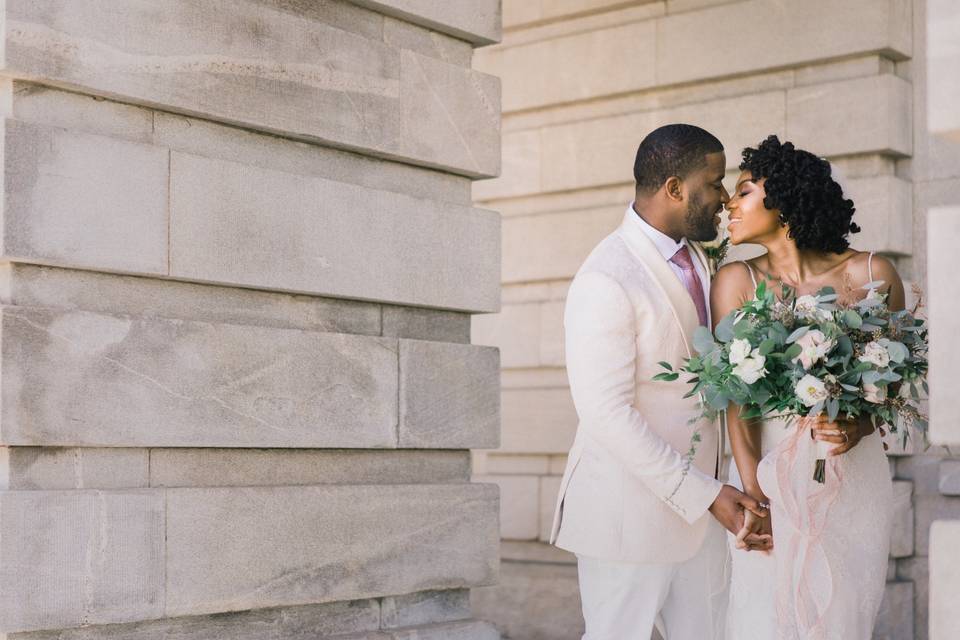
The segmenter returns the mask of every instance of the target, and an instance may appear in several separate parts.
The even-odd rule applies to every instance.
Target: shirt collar
[[[664,259],[668,261],[682,248],[687,244],[686,238],[681,238],[680,242],[676,242],[669,236],[660,231],[645,221],[634,209],[634,203],[631,202],[627,211],[627,218],[651,240]]]

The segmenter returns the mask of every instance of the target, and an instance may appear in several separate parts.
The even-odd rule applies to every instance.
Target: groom
[[[726,165],[722,143],[707,131],[689,124],[672,124],[655,130],[641,142],[635,160],[636,199],[626,212],[621,226],[594,249],[575,277],[568,293],[565,314],[567,372],[580,422],[561,485],[551,539],[558,546],[577,554],[586,640],[649,640],[655,624],[667,640],[708,640],[722,637],[727,597],[727,553],[723,528],[736,533],[742,526],[744,509],[766,516],[760,503],[718,479],[722,459],[721,432],[717,422],[692,419],[700,414],[697,397],[684,398],[690,387],[683,381],[653,382],[663,360],[675,366],[693,354],[691,339],[698,325],[710,326],[708,266],[701,248],[689,242],[715,239],[721,210],[730,197],[722,184]],[[691,447],[696,433],[700,443]]]

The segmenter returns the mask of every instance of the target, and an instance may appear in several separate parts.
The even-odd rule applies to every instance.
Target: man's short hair
[[[683,178],[706,164],[705,156],[711,153],[722,152],[724,148],[721,142],[714,136],[702,128],[687,124],[670,124],[658,128],[645,137],[638,147],[634,167],[634,175],[638,193],[653,194],[672,176]]]

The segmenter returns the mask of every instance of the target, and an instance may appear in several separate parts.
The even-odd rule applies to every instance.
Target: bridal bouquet
[[[726,316],[717,326],[715,336],[704,326],[693,335],[697,356],[687,359],[677,372],[666,361],[659,364],[666,370],[654,377],[658,380],[676,380],[682,371],[693,375],[688,397],[701,393],[703,417],[713,417],[731,402],[741,406],[741,417],[748,419],[777,415],[816,416],[825,412],[831,421],[842,415],[850,419],[868,415],[875,427],[885,424],[905,441],[911,428],[926,430],[926,417],[916,408],[922,392],[927,393],[927,330],[924,321],[915,316],[917,309],[892,312],[886,304],[886,295],[876,291],[882,282],[865,284],[866,298],[850,306],[839,305],[836,291],[827,287],[812,295],[797,296],[785,285],[781,301],[761,281],[754,298]],[[829,443],[818,442],[818,456],[813,478],[822,484]]]

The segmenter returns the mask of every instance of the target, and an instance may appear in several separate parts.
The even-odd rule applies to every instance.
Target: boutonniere
[[[711,278],[715,275],[720,266],[726,258],[727,251],[729,247],[729,237],[718,237],[716,240],[699,243],[707,259],[709,274]]]

